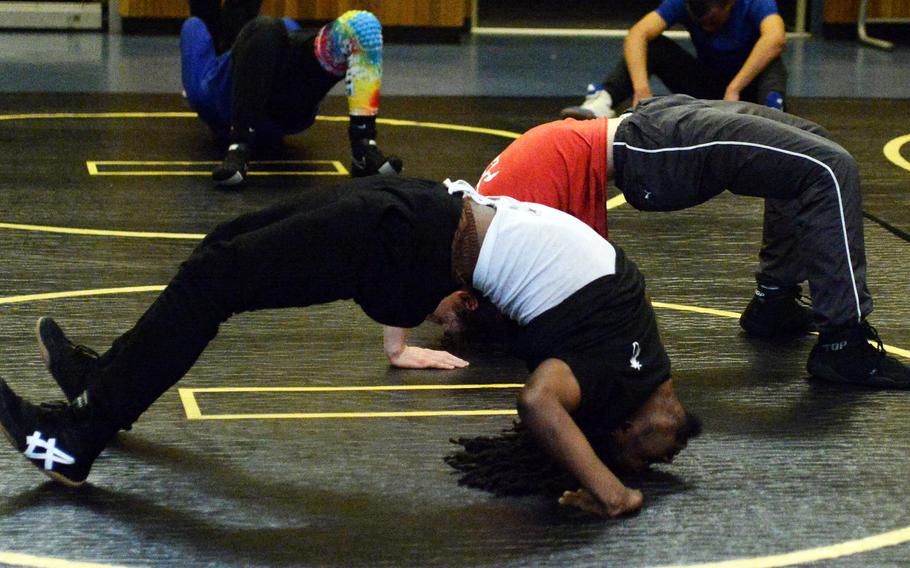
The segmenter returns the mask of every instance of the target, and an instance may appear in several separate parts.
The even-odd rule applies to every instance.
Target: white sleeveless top
[[[616,252],[613,246],[588,225],[566,213],[543,205],[521,202],[509,197],[480,196],[467,182],[445,180],[450,194],[462,192],[479,204],[493,206],[497,211],[484,238],[473,275],[473,285],[504,313],[521,325],[525,325],[541,314],[559,304],[586,285],[601,277],[615,273]]]

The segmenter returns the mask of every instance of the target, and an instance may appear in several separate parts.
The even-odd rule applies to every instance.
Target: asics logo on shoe
[[[642,365],[638,359],[641,352],[640,345],[638,341],[632,343],[632,356],[630,359],[630,368],[637,370],[642,370]]]
[[[26,437],[27,447],[23,453],[28,459],[40,460],[44,460],[44,469],[50,471],[54,469],[54,464],[71,465],[75,463],[75,459],[67,453],[56,447],[56,438],[51,438],[44,440],[40,431],[35,431],[33,434]],[[37,450],[43,450],[40,454]]]
[[[366,159],[364,158],[359,160],[356,158],[352,158],[352,162],[355,168],[364,169],[366,168]]]
[[[826,344],[822,344],[821,347],[826,351],[832,352],[841,350],[848,346],[848,341],[842,341],[834,343]]]

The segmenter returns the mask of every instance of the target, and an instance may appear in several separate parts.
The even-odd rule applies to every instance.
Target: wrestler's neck
[[[629,115],[623,114],[615,118],[611,118],[607,120],[607,173],[608,177],[612,176],[614,172],[613,149],[614,137],[619,124]]]
[[[470,207],[471,205],[474,218],[475,228],[477,234],[479,246],[482,246],[485,237],[496,211],[493,207],[481,205],[469,199]]]

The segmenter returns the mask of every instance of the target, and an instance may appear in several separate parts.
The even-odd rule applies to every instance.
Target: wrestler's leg
[[[385,157],[376,144],[376,118],[378,113],[381,88],[383,48],[381,23],[371,12],[353,10],[347,12],[321,29],[314,42],[314,53],[323,70],[335,77],[344,77],[350,118],[349,133],[353,156],[352,174],[356,176],[399,173],[402,168],[401,160],[395,156]]]

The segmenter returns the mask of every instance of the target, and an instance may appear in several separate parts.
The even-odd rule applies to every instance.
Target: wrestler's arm
[[[642,18],[630,29],[624,42],[624,55],[633,87],[633,106],[642,100],[653,96],[649,82],[649,72],[647,68],[647,56],[648,44],[663,33],[667,28],[667,24],[656,11],[652,11]]]
[[[570,415],[581,404],[581,388],[570,368],[562,361],[548,358],[535,369],[519,395],[518,408],[521,418],[545,450],[571,472],[581,483],[586,491],[568,492],[560,499],[561,503],[578,507],[593,513],[615,517],[641,509],[643,498],[640,491],[627,488],[599,458],[586,437]]]
[[[760,36],[742,67],[728,85],[724,96],[724,100],[739,100],[741,92],[773,61],[782,55],[787,42],[784,22],[780,15],[773,14],[764,18],[760,25]]]
[[[434,350],[407,345],[407,340],[409,329],[389,326],[383,326],[383,344],[385,353],[393,366],[401,368],[421,369],[426,368],[449,369],[462,368],[468,365],[467,361],[461,359],[445,351]]]

